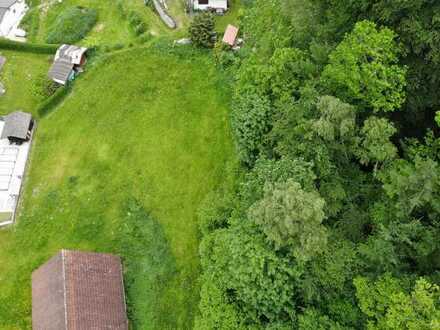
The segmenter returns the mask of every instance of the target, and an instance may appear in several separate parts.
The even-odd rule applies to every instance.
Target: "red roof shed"
[[[234,26],[229,24],[226,29],[225,33],[223,37],[223,42],[231,46],[234,46],[237,38],[239,29],[238,28]]]

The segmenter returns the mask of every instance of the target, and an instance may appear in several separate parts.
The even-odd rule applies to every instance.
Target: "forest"
[[[206,198],[198,212],[200,230],[202,237],[199,251],[202,264],[200,312],[195,322],[195,329],[312,329],[316,330],[369,329],[440,329],[440,141],[438,136],[440,121],[440,2],[433,0],[246,0],[240,16],[240,29],[246,44],[236,53],[215,50],[218,65],[233,76],[233,107],[231,118],[233,135],[243,169],[234,187],[220,187]]]

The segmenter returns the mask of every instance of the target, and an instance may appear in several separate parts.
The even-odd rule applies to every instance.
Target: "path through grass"
[[[128,22],[127,18],[122,15],[116,0],[110,2],[107,0],[65,0],[60,3],[53,0],[41,0],[41,4],[52,3],[48,8],[40,11],[40,19],[38,33],[32,39],[38,42],[46,42],[49,28],[60,14],[68,8],[75,6],[79,6],[87,8],[94,9],[98,12],[98,22],[90,33],[81,41],[78,44],[89,46],[102,45],[126,44],[139,42]],[[152,9],[146,6],[143,0],[123,0],[125,10],[132,10],[137,12],[141,15],[148,26],[148,31],[154,35],[174,35],[177,37],[186,33],[188,19],[184,13],[182,0],[172,0],[170,3],[170,11],[174,14],[178,14],[179,30],[169,30]]]

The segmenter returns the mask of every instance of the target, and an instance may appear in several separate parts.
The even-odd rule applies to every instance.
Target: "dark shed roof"
[[[74,330],[95,329],[128,330],[128,323],[126,315],[121,262],[119,257],[107,254],[103,254],[62,250],[59,254],[35,271],[32,276],[32,330]]]
[[[75,65],[68,60],[63,58],[60,58],[53,63],[51,68],[49,72],[49,78],[54,79],[64,83],[66,83],[73,69],[74,66]]]
[[[4,127],[1,135],[1,139],[8,138],[16,138],[26,140],[27,136],[32,119],[31,114],[19,111],[7,115],[3,117],[4,121]]]

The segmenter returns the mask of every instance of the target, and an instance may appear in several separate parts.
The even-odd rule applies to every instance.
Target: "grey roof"
[[[70,60],[64,58],[60,58],[53,63],[51,68],[49,72],[49,76],[51,79],[55,79],[62,82],[66,83],[73,69],[74,65],[74,64],[69,61]]]
[[[0,0],[0,8],[6,8],[6,9],[11,7],[11,6],[17,2],[17,0]]]
[[[1,139],[13,137],[13,138],[26,139],[29,128],[32,118],[31,114],[19,111],[7,115],[3,117],[4,121],[4,127],[2,132]]]

